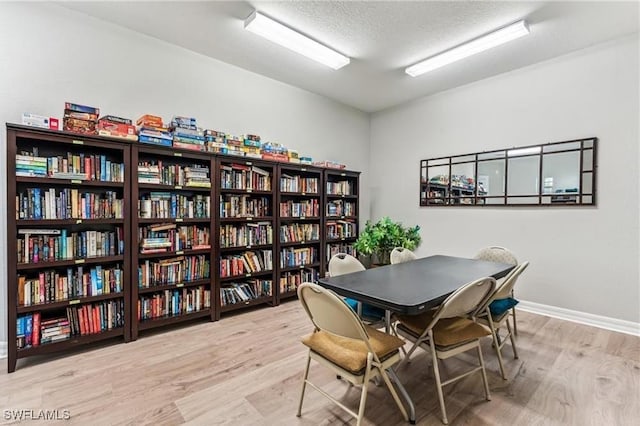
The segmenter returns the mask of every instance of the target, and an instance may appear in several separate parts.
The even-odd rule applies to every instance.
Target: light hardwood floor
[[[94,349],[52,357],[19,360],[16,373],[6,374],[6,360],[0,360],[0,422],[9,423],[1,413],[6,409],[29,409],[70,410],[71,420],[55,424],[109,425],[142,424],[167,425],[181,424],[206,425],[307,425],[356,424],[349,416],[312,389],[308,389],[301,419],[295,416],[306,352],[299,338],[310,331],[310,324],[298,302],[293,300],[275,308],[264,308],[226,317],[216,323],[202,323],[145,336],[129,344],[103,345]],[[520,310],[518,318],[520,360],[514,360],[507,345],[504,352],[509,381],[503,381],[499,375],[497,362],[488,338],[484,341],[483,352],[487,361],[492,401],[484,401],[479,375],[472,376],[445,389],[445,398],[451,425],[633,425],[640,417],[640,338],[526,313]],[[417,423],[421,425],[440,425],[440,414],[429,358],[419,350],[411,363],[398,374],[417,405]],[[406,425],[384,386],[371,386],[365,414],[367,425]],[[310,377],[348,405],[356,406],[360,388],[349,386],[325,369],[312,363]],[[470,355],[466,358],[444,361],[444,377],[474,360]]]

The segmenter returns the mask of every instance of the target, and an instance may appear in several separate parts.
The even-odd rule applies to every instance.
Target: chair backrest
[[[480,309],[485,306],[488,299],[493,293],[495,289],[496,283],[495,279],[491,277],[486,277],[471,282],[464,285],[447,297],[434,316],[434,321],[443,318],[449,318],[459,316],[466,316],[475,314]]]
[[[475,256],[474,259],[508,264],[513,265],[517,265],[518,263],[517,259],[513,253],[507,249],[503,247],[497,246],[492,246],[481,249]]]
[[[306,282],[299,286],[297,291],[299,299],[313,324],[317,330],[322,330],[340,336],[366,341],[368,346],[368,336],[362,322],[351,308],[344,302],[342,298],[330,290],[313,283]]]
[[[498,299],[503,299],[511,296],[512,291],[519,277],[524,270],[528,267],[529,263],[530,262],[526,261],[516,266],[507,276],[506,276],[502,282],[496,289],[494,293],[487,302],[489,303]]]
[[[333,277],[346,274],[362,271],[366,269],[362,263],[357,259],[353,256],[345,253],[337,253],[331,258],[329,262],[328,269],[329,276]]]
[[[395,264],[402,263],[414,260],[418,257],[411,251],[405,248],[401,247],[397,247],[392,250],[390,256],[390,260],[391,264]]]

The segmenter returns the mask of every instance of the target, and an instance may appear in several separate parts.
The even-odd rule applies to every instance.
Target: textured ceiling
[[[270,2],[183,2],[64,2],[63,6],[111,22],[257,73],[328,97],[367,112],[378,111],[401,103],[535,63],[602,42],[638,32],[639,12],[638,2],[515,2],[479,1],[419,2],[328,2],[324,1]],[[255,9],[295,29],[352,58],[352,63],[336,72],[244,30],[242,21]],[[531,35],[415,78],[406,75],[403,70],[406,66],[519,19],[525,19],[530,23]]]

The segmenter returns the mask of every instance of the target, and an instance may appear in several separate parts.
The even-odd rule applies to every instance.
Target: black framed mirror
[[[420,206],[592,206],[596,204],[597,137],[498,150],[421,160],[420,165]]]

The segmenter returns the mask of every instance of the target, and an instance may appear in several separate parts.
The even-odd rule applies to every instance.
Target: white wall
[[[519,283],[518,297],[525,300],[640,323],[639,268],[639,173],[639,96],[638,41],[637,36],[602,45],[426,98],[372,115],[371,170],[385,170],[372,175],[372,218],[388,215],[422,227],[423,243],[419,255],[440,253],[470,257],[484,245],[501,245],[511,248],[521,260],[529,260],[532,264]],[[418,175],[420,159],[580,138],[591,136],[599,137],[598,207],[502,208],[492,207],[454,208],[418,207]],[[396,135],[408,135],[401,142]]]
[[[168,120],[173,114],[195,116],[201,126],[238,134],[247,133],[260,134],[265,140],[277,141],[319,160],[329,159],[346,163],[350,169],[362,171],[362,220],[367,219],[369,208],[368,178],[369,148],[369,115],[314,94],[255,74],[111,24],[50,4],[20,4],[0,2],[0,122],[19,122],[23,111],[61,117],[65,100],[100,107],[103,113],[135,118],[145,113],[157,114]],[[0,260],[0,342],[6,340],[6,247],[2,242]],[[6,153],[3,147],[0,163],[1,200],[6,199]],[[5,242],[6,226],[6,211],[0,210],[0,241]],[[0,141],[4,148],[5,133],[2,129]]]

